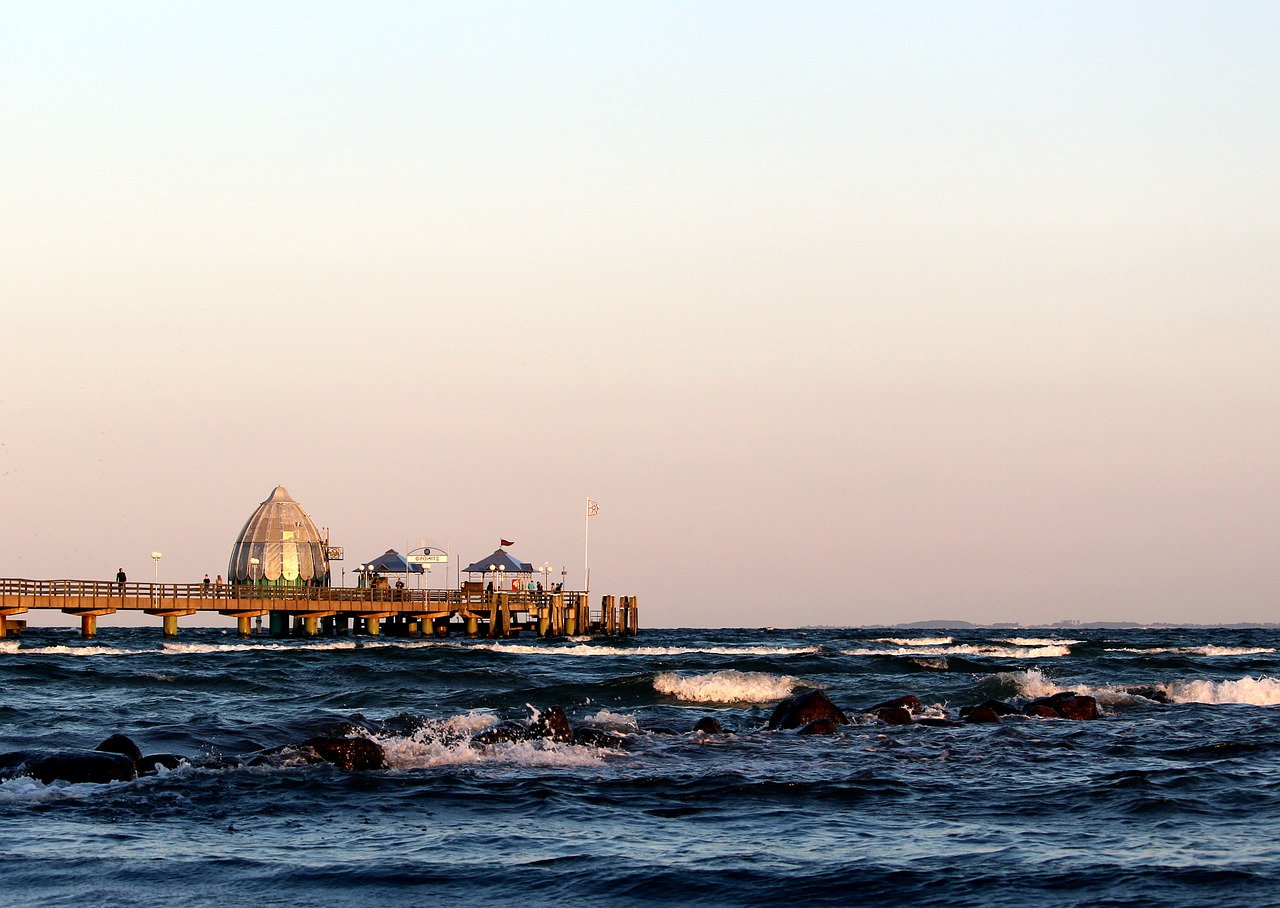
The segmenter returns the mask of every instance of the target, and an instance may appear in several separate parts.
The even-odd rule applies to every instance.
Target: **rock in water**
[[[382,747],[370,739],[357,737],[312,737],[303,742],[303,747],[309,747],[324,760],[344,770],[354,771],[382,769],[386,767],[385,755]]]
[[[914,720],[910,712],[906,707],[900,706],[892,706],[880,709],[877,713],[877,718],[884,723],[891,725],[909,725],[913,724]]]
[[[134,761],[121,754],[95,751],[63,751],[37,755],[27,762],[21,773],[48,784],[56,780],[78,783],[103,783],[115,781],[130,781],[138,778]]]
[[[962,712],[966,721],[973,724],[994,723],[998,723],[1001,721],[1000,716],[993,708],[985,705],[979,705]]]
[[[722,724],[716,719],[712,717],[703,717],[697,721],[693,730],[695,733],[706,734],[723,734],[723,729]]]
[[[837,726],[835,722],[828,718],[820,718],[806,724],[797,731],[797,735],[828,735],[837,733]]]
[[[1022,709],[1025,715],[1052,718],[1066,718],[1078,720],[1090,720],[1100,718],[1095,697],[1084,695],[1078,695],[1073,692],[1059,692],[1049,697],[1039,698],[1028,702]]]
[[[532,735],[528,726],[523,723],[510,721],[503,721],[472,736],[472,743],[478,745],[489,745],[531,740]]]
[[[563,709],[558,706],[552,706],[537,716],[528,726],[531,737],[547,738],[556,741],[566,743],[573,740],[573,732],[568,719]]]
[[[572,732],[572,743],[576,745],[612,749],[624,749],[627,740],[620,736],[598,729],[587,727],[579,727]]]
[[[785,699],[778,704],[768,722],[768,729],[797,729],[817,719],[829,719],[836,724],[851,724],[845,714],[820,690],[812,690],[805,693]]]
[[[154,775],[161,766],[170,770],[176,769],[185,759],[177,754],[160,753],[143,756],[137,763],[137,768],[139,775]]]
[[[913,695],[906,695],[893,700],[878,704],[870,708],[867,712],[878,712],[885,709],[903,708],[913,715],[917,715],[921,712],[923,708],[921,703],[917,697]]]
[[[989,710],[996,715],[997,719],[1001,716],[1014,714],[1018,713],[1017,708],[1005,702],[993,699],[988,699],[980,704],[973,706],[961,707],[960,712],[961,718],[968,718],[972,712],[981,709]]]
[[[142,758],[142,752],[136,743],[128,737],[122,734],[114,734],[102,742],[96,747],[94,751],[120,754],[127,757],[136,765]]]

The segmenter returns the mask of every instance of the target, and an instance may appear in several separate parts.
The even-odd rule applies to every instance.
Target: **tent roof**
[[[464,568],[463,572],[474,573],[489,572],[491,564],[494,568],[499,568],[508,573],[534,573],[532,564],[520,561],[512,557],[502,548],[498,548],[491,555],[481,559]]]
[[[382,555],[374,559],[363,562],[366,568],[379,572],[394,573],[423,573],[423,566],[419,564],[408,564],[406,558],[393,549],[389,549]]]

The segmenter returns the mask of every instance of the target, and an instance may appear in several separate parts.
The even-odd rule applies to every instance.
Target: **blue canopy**
[[[471,564],[462,570],[469,573],[483,573],[499,569],[508,574],[517,573],[523,573],[532,574],[534,570],[532,564],[520,561],[512,557],[502,548],[499,548],[489,556]]]
[[[421,564],[408,564],[406,559],[393,549],[389,549],[382,555],[374,559],[364,562],[365,569],[383,573],[422,573],[424,569]]]

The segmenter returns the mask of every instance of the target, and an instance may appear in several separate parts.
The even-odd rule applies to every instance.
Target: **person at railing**
[[[216,597],[220,599],[223,598],[224,592],[224,582],[222,576],[218,574],[215,583],[215,589]]]
[[[210,598],[212,582],[208,574],[206,573],[203,578],[201,590],[201,598]]]
[[[127,578],[123,567],[119,567],[116,576],[116,581],[119,588],[120,597],[124,597],[124,588]]]

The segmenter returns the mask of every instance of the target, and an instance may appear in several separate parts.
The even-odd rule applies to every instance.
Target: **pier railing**
[[[341,610],[373,606],[392,612],[428,611],[433,612],[491,608],[494,592],[451,589],[431,589],[252,585],[248,584],[117,582],[96,580],[33,580],[17,578],[0,578],[0,609],[16,609],[35,607],[74,609],[106,608],[119,609],[161,609],[166,607],[213,611],[278,606],[284,610],[306,610],[329,607]],[[505,592],[507,606],[513,611],[531,612],[551,604],[552,593],[527,590]],[[566,591],[560,594],[567,605],[585,599],[586,592]]]

